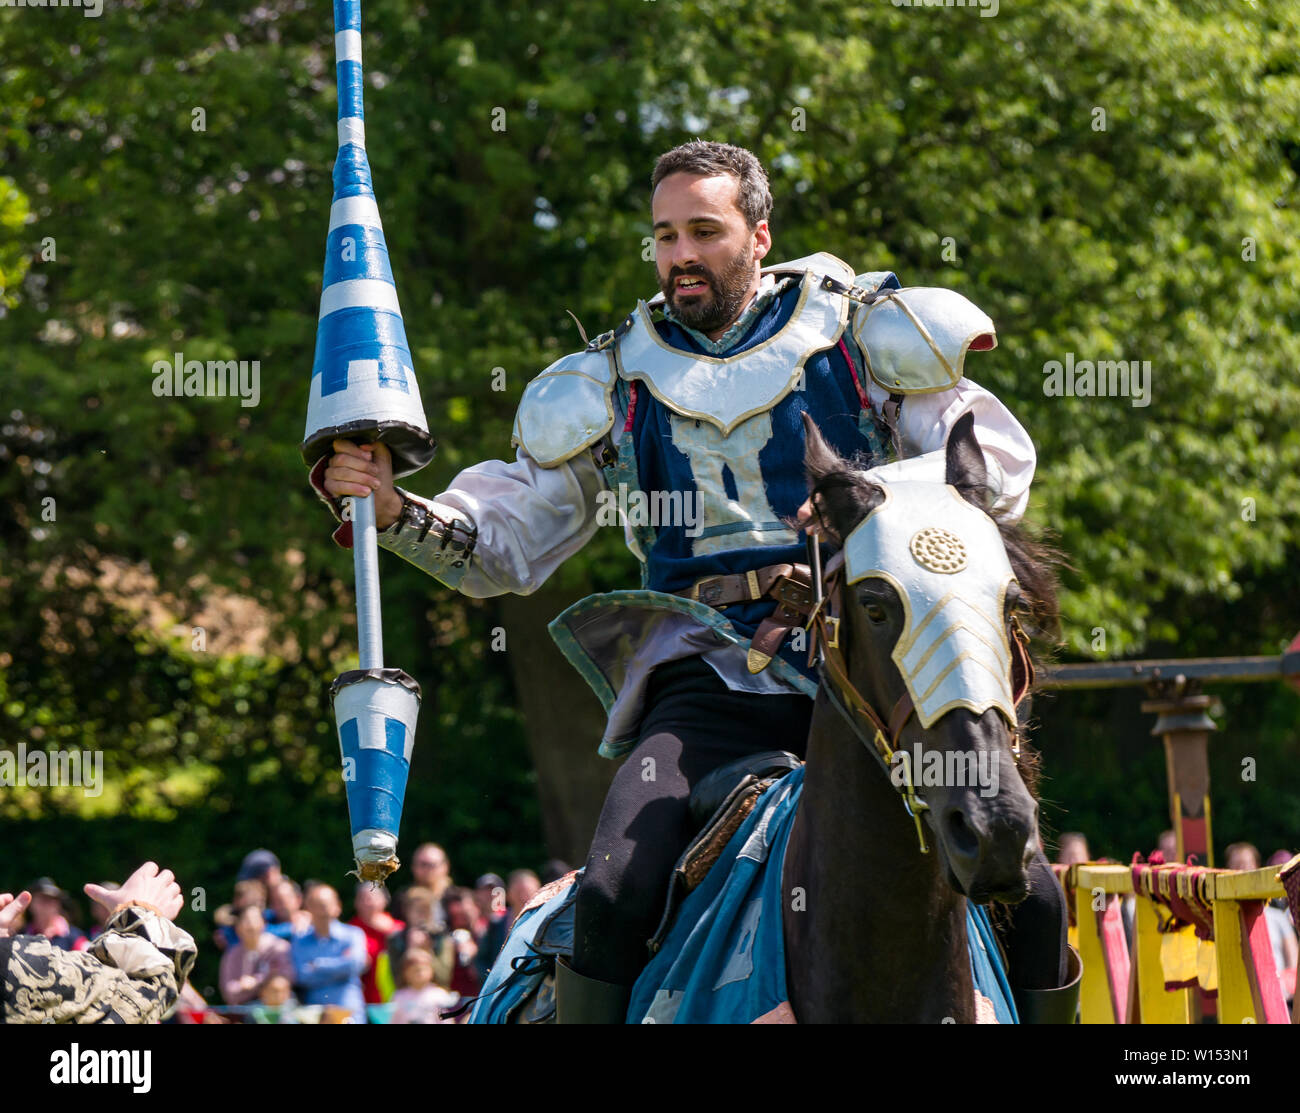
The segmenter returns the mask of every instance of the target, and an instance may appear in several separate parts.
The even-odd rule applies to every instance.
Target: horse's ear
[[[845,462],[826,442],[809,413],[805,412],[801,415],[805,431],[805,474],[810,487],[814,487],[829,475],[835,472],[844,470]]]
[[[815,514],[826,535],[839,544],[883,496],[880,488],[866,480],[862,472],[843,458],[825,441],[811,417],[806,412],[802,415],[805,431],[805,470]]]
[[[965,499],[982,508],[986,508],[988,504],[988,471],[983,452],[974,434],[974,414],[968,411],[957,420],[950,431],[946,446],[946,482],[957,489]]]

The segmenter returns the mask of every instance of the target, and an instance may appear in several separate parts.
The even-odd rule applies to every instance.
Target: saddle
[[[677,861],[669,881],[664,912],[654,936],[647,942],[651,956],[657,953],[673,924],[682,901],[704,879],[735,832],[753,810],[760,797],[781,778],[803,764],[795,755],[784,751],[769,751],[730,762],[705,777],[693,790],[689,802],[692,817],[701,829]],[[576,870],[542,888],[521,911],[520,920],[531,910],[552,903],[534,930],[525,955],[515,960],[511,980],[516,984],[505,1012],[507,1020],[520,1023],[547,1023],[554,1019],[554,965],[556,958],[573,954],[576,903],[582,871]]]
[[[709,774],[692,791],[689,803],[692,816],[701,829],[680,857],[670,878],[664,913],[655,934],[647,943],[651,956],[657,953],[672,924],[682,899],[702,881],[736,831],[752,811],[759,798],[782,777],[802,765],[800,759],[787,751],[767,751],[728,763]]]

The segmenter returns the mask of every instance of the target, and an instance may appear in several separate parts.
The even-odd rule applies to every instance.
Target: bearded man
[[[313,484],[337,513],[342,497],[375,495],[379,544],[472,598],[533,591],[592,537],[616,500],[627,543],[642,565],[641,588],[590,597],[568,609],[551,625],[556,642],[597,691],[610,715],[599,753],[612,759],[631,754],[614,778],[594,835],[578,894],[573,962],[557,967],[557,1009],[560,1022],[621,1022],[662,908],[668,875],[697,830],[689,805],[692,788],[725,764],[780,749],[803,756],[817,682],[795,630],[802,620],[777,600],[784,568],[805,558],[805,539],[791,523],[807,521],[803,413],[809,414],[833,449],[879,463],[942,449],[955,421],[969,413],[985,458],[995,513],[1021,516],[1036,463],[1032,440],[997,398],[962,375],[966,351],[993,347],[993,322],[960,294],[939,289],[902,294],[892,272],[859,272],[828,253],[767,267],[772,199],[763,167],[746,149],[696,140],[661,155],[652,174],[652,227],[660,292],[618,326],[547,368],[525,388],[514,427],[515,461],[475,464],[432,500],[393,487],[388,449],[342,441],[312,472]],[[1022,1008],[1065,981],[1064,899],[1040,850],[1030,870],[1031,896],[1017,908],[1012,981]],[[349,522],[335,536],[350,545]]]

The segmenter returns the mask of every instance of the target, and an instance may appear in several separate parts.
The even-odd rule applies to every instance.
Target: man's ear
[[[950,431],[946,446],[946,482],[957,489],[966,500],[983,509],[987,508],[989,500],[987,467],[982,450],[974,434],[974,414],[968,411],[959,418]]]

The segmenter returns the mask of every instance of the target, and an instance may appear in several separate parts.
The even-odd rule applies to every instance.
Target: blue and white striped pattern
[[[389,446],[395,451],[395,474],[405,474],[428,462],[432,449],[405,331],[366,154],[359,0],[334,0],[339,150],[333,173],[334,189],[327,243],[317,337],[303,451],[313,463],[336,435],[363,435],[367,424],[375,430],[392,422],[419,432]],[[420,432],[430,445],[427,455],[420,459]]]
[[[390,835],[393,847],[398,835],[420,701],[419,694],[397,683],[374,677],[363,677],[338,689],[333,701],[342,757],[351,826],[354,844],[360,834],[380,832]]]

